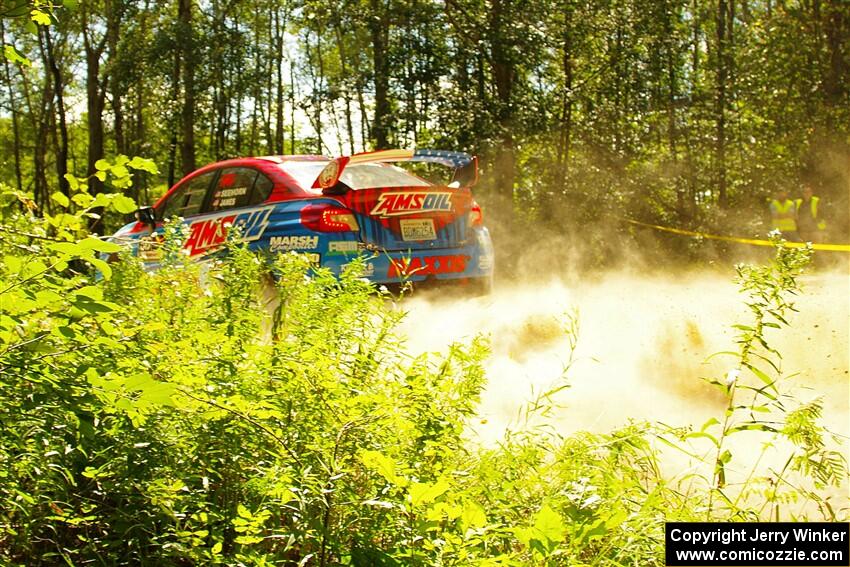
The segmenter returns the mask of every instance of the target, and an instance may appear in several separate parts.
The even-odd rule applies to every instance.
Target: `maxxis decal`
[[[465,272],[471,256],[465,255],[439,255],[441,256],[417,257],[407,260],[391,260],[386,277],[423,276]]]

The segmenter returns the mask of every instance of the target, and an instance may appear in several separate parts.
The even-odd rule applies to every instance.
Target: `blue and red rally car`
[[[494,268],[493,246],[479,206],[474,200],[470,189],[477,180],[477,159],[465,153],[428,150],[385,150],[330,159],[322,156],[274,156],[236,159],[210,164],[183,178],[152,207],[142,207],[136,214],[138,220],[121,228],[113,237],[117,241],[128,241],[150,269],[159,263],[164,220],[179,216],[189,228],[183,251],[193,258],[204,258],[222,249],[230,227],[239,225],[242,239],[252,248],[273,253],[293,251],[308,254],[315,265],[325,267],[337,274],[357,256],[365,258],[365,277],[376,283],[443,281],[472,284],[486,290],[491,288]],[[391,163],[405,161],[438,163],[453,169],[451,182],[438,186]]]

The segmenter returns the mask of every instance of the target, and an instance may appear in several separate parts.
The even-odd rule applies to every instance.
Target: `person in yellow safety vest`
[[[826,223],[823,217],[823,212],[822,208],[819,209],[820,198],[813,195],[813,191],[810,185],[804,185],[802,191],[802,198],[795,200],[795,206],[797,217],[797,227],[799,236],[803,241],[816,243],[824,241],[824,233],[826,229]]]
[[[775,199],[771,200],[769,207],[772,221],[772,228],[780,231],[785,239],[789,241],[799,241],[799,237],[797,233],[797,208],[795,202],[789,198],[787,190],[781,188],[776,191]]]

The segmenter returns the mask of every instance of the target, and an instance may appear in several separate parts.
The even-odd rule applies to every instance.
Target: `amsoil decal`
[[[189,237],[184,245],[184,249],[188,251],[190,257],[207,253],[219,247],[225,243],[227,237],[228,229],[233,226],[241,227],[241,240],[247,242],[258,240],[266,229],[272,208],[247,210],[238,214],[231,214],[197,220],[189,225],[190,231]]]
[[[453,273],[460,273],[465,271],[470,256],[464,255],[445,255],[441,256],[433,256],[422,258],[414,258],[407,260],[391,260],[389,268],[387,273],[387,277],[415,276],[422,276]]]
[[[369,215],[387,217],[429,212],[448,212],[452,210],[451,193],[447,192],[390,192],[380,194],[377,204],[371,211]]]
[[[311,250],[317,248],[319,240],[319,236],[283,236],[279,237],[270,237],[269,247],[271,251]]]

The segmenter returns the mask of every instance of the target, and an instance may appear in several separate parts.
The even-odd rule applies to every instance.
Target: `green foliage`
[[[199,266],[180,253],[182,223],[170,223],[161,270],[150,274],[122,251],[111,265],[102,262],[97,254],[114,254],[118,246],[89,236],[77,240],[3,239],[0,253],[0,563],[13,565],[106,564],[171,565],[661,565],[663,521],[703,519],[705,498],[723,497],[723,506],[709,504],[709,518],[783,517],[782,503],[798,494],[809,498],[844,474],[844,462],[826,444],[817,400],[762,422],[753,416],[784,399],[771,371],[756,362],[770,358],[762,329],[783,318],[805,255],[782,247],[772,267],[740,269],[756,324],[741,328],[739,360],[756,382],[718,382],[730,398],[726,415],[703,426],[701,438],[711,439],[716,471],[705,487],[682,491],[661,474],[656,436],[684,449],[692,435],[675,436],[657,426],[637,423],[602,436],[584,433],[564,438],[537,420],[550,414],[567,385],[566,375],[535,396],[521,414],[522,422],[495,447],[477,447],[463,438],[486,380],[481,363],[487,352],[484,340],[451,346],[445,354],[410,357],[392,329],[404,315],[359,276],[363,266],[355,263],[339,280],[296,254],[261,259],[231,238],[226,257]],[[754,476],[733,492],[722,484],[723,469],[734,459],[726,438],[766,427],[795,444],[780,482],[769,485]],[[563,327],[574,350],[578,334],[577,319],[569,315]],[[816,483],[813,488],[790,487],[791,472]],[[35,235],[57,230],[47,218],[31,228]],[[836,518],[837,513],[821,498],[823,517]],[[742,392],[751,393],[752,403],[739,403]]]
[[[456,347],[446,359],[399,357],[389,330],[401,315],[386,310],[381,298],[351,270],[340,281],[327,272],[306,278],[307,264],[295,256],[280,257],[275,268],[273,320],[269,322],[257,294],[265,262],[234,244],[227,259],[201,269],[178,254],[167,256],[161,271],[147,275],[131,257],[107,266],[92,252],[116,253],[118,246],[89,237],[76,243],[49,241],[28,256],[4,249],[2,343],[0,347],[3,482],[1,486],[4,561],[130,562],[155,565],[190,562],[261,562],[263,557],[311,557],[323,563],[370,551],[373,539],[394,538],[397,518],[366,502],[393,490],[398,508],[426,509],[450,488],[439,471],[460,449],[460,434],[482,384],[481,346]],[[409,490],[394,489],[360,459],[366,450],[404,463]],[[84,273],[67,274],[77,260],[95,264],[108,279],[97,281]]]

